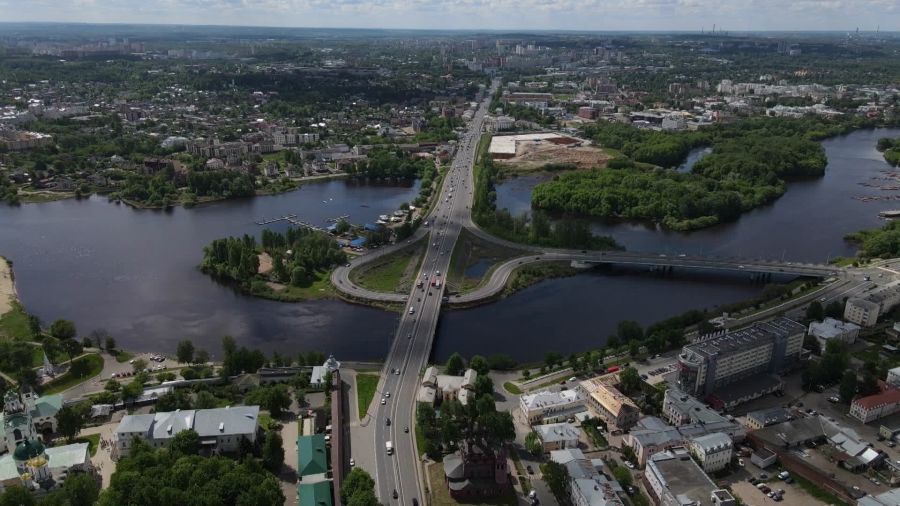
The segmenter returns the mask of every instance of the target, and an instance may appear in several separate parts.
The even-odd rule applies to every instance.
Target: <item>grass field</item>
[[[838,506],[848,506],[846,502],[842,500],[833,494],[821,488],[817,485],[804,478],[798,474],[792,472],[792,475],[798,486],[811,496],[824,504],[828,504]]]
[[[103,358],[96,354],[89,354],[76,359],[76,361],[88,361],[88,370],[87,374],[81,377],[75,377],[67,373],[53,380],[40,388],[42,396],[61,392],[88,380],[100,374],[103,368]]]
[[[518,386],[513,383],[508,381],[503,384],[504,389],[508,392],[515,395],[519,395],[523,392],[522,391]]]
[[[31,333],[29,328],[28,319],[23,307],[17,300],[12,303],[12,309],[8,312],[0,316],[0,338],[15,340],[26,340],[31,338]]]
[[[364,417],[375,395],[378,382],[380,377],[378,374],[364,373],[359,373],[356,375],[357,395],[357,399],[360,419]]]
[[[411,287],[423,257],[425,243],[421,240],[417,243],[376,261],[371,265],[360,266],[351,271],[351,281],[360,286],[374,291],[388,293],[408,293]]]
[[[122,350],[116,350],[116,358],[117,362],[122,363],[130,361],[134,357],[133,353]]]
[[[91,458],[95,455],[99,447],[100,438],[100,434],[90,434],[92,435],[80,436],[75,439],[75,443],[89,443],[89,451]]]
[[[313,280],[308,286],[292,286],[287,284],[281,285],[279,289],[274,289],[268,286],[262,291],[252,291],[253,294],[263,297],[282,301],[291,302],[313,300],[329,297],[333,294],[330,278],[330,271],[317,271]]]

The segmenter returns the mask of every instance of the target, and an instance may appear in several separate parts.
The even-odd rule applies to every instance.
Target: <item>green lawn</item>
[[[282,285],[283,288],[276,290],[264,285],[262,291],[251,290],[251,294],[276,300],[292,302],[312,300],[316,300],[328,297],[333,293],[330,280],[331,271],[317,271],[314,278],[311,283],[306,286],[292,286],[288,284]]]
[[[405,255],[397,255],[385,263],[367,270],[366,272],[359,275],[357,279],[357,284],[368,289],[381,292],[394,292],[398,287],[410,261],[409,257]]]
[[[364,373],[360,373],[356,375],[357,397],[360,419],[364,417],[375,395],[378,382],[380,377],[378,374]]]
[[[485,280],[489,278],[495,268],[506,260],[523,255],[524,251],[507,248],[484,242],[467,231],[462,229],[459,239],[452,252],[451,261],[447,275],[447,281],[451,288],[461,292],[470,291],[476,288]],[[465,271],[470,267],[483,262],[488,262],[492,265],[485,270],[484,275],[474,276],[467,276]]]
[[[522,391],[517,385],[512,382],[507,381],[503,385],[504,389],[508,392],[515,395],[521,395]]]
[[[88,380],[100,374],[103,367],[103,358],[96,354],[90,354],[79,358],[75,361],[88,361],[88,373],[82,377],[74,377],[67,373],[53,380],[40,388],[42,396],[61,392]]]
[[[76,437],[75,443],[89,443],[89,448],[90,456],[93,457],[96,453],[99,447],[100,438],[100,434],[93,434],[89,435]]]
[[[839,506],[848,506],[847,503],[831,493],[821,488],[817,485],[804,478],[798,474],[792,472],[792,476],[799,487],[803,489],[807,493],[822,503]]]
[[[407,293],[411,288],[417,271],[423,257],[424,244],[421,240],[415,244],[407,247],[402,250],[377,261],[373,266],[361,266],[351,271],[351,281],[362,287],[375,291],[389,293]]]
[[[31,338],[27,315],[22,306],[17,300],[12,303],[12,309],[8,312],[0,316],[0,338],[19,340],[26,340]]]
[[[130,352],[122,350],[116,350],[116,361],[120,363],[127,362],[134,358],[134,354]]]

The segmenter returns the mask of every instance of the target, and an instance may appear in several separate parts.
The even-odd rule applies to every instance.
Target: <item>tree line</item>
[[[876,148],[883,153],[885,161],[895,167],[900,165],[900,138],[880,138],[877,143]]]
[[[851,123],[813,119],[757,118],[694,132],[674,133],[640,130],[626,125],[606,124],[588,127],[583,132],[600,145],[622,151],[628,158],[612,160],[605,169],[565,173],[536,186],[532,193],[532,206],[549,211],[616,219],[651,220],[673,230],[698,229],[737,219],[742,213],[773,201],[786,192],[786,182],[792,179],[822,176],[827,162],[823,148],[816,140],[851,129]],[[684,160],[690,150],[701,145],[712,146],[711,153],[697,161],[689,173],[669,170]]]
[[[550,247],[605,249],[615,249],[620,247],[611,236],[594,236],[588,223],[578,220],[566,220],[552,221],[548,215],[538,210],[530,214],[526,213],[514,217],[507,208],[497,209],[495,184],[498,172],[492,160],[485,156],[476,164],[475,175],[475,190],[472,208],[473,221],[490,233],[511,241]]]

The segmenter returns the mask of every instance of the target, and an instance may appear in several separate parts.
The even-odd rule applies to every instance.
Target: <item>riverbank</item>
[[[257,197],[278,195],[292,192],[300,189],[308,183],[315,182],[342,179],[349,177],[348,173],[340,173],[336,174],[328,174],[288,179],[293,185],[283,187],[280,181],[271,182],[260,188],[255,189],[253,196],[231,197],[196,197],[192,199],[186,199],[180,198],[165,205],[150,205],[146,203],[124,198],[114,199],[113,202],[121,202],[135,209],[161,210],[176,207],[190,208],[207,206],[229,201],[252,199]]]
[[[13,304],[18,300],[16,292],[14,278],[11,263],[5,257],[0,257],[0,315],[4,315],[13,309]]]

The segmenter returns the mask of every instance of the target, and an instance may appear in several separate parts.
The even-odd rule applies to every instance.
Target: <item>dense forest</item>
[[[897,166],[900,165],[900,138],[893,139],[891,138],[880,138],[877,144],[877,149],[882,152],[885,160],[893,166]]]
[[[645,131],[622,125],[601,125],[586,128],[585,133],[601,146],[619,150],[627,157],[611,161],[606,169],[567,173],[537,186],[532,193],[532,204],[536,208],[550,211],[609,218],[651,220],[673,230],[693,230],[736,219],[741,213],[773,201],[784,193],[787,181],[798,178],[822,176],[827,161],[818,139],[844,132],[854,127],[853,123],[812,119],[758,118],[734,124],[718,126],[696,132],[674,133]],[[693,147],[711,146],[712,152],[695,163],[690,173],[680,173],[667,168],[679,165]]]
[[[197,202],[197,199],[227,199],[253,196],[255,192],[255,178],[241,172],[228,170],[202,172],[188,171],[186,178],[178,177],[171,168],[155,175],[129,174],[122,189],[109,195],[109,199],[122,199],[148,207],[166,207],[177,202],[183,202],[189,205]],[[186,187],[180,188],[175,185],[185,183]]]
[[[495,183],[497,176],[497,168],[489,158],[483,157],[475,169],[475,192],[472,210],[473,221],[490,233],[512,241],[551,247],[603,249],[612,249],[621,247],[610,236],[593,236],[588,224],[582,221],[564,220],[553,223],[545,213],[538,211],[531,214],[530,219],[527,213],[513,217],[508,209],[496,209]]]
[[[279,486],[276,476],[266,471],[255,459],[247,458],[240,461],[221,456],[202,457],[197,455],[196,432],[185,431],[176,435],[170,448],[154,450],[145,443],[136,440],[128,456],[119,461],[108,488],[100,496],[98,505],[119,505],[150,506],[162,504],[200,505],[280,505],[284,503],[284,496]],[[190,441],[190,432],[194,437],[194,441]]]
[[[245,235],[240,238],[232,237],[217,239],[205,247],[201,270],[215,277],[236,282],[242,289],[256,291],[255,283],[265,280],[259,273],[259,255],[261,251],[271,256],[272,266],[270,277],[273,281],[300,287],[309,285],[318,271],[325,270],[337,264],[346,262],[346,257],[332,237],[325,233],[302,228],[290,228],[283,234],[263,229],[260,247],[253,236]]]
[[[875,229],[863,230],[846,235],[845,239],[851,242],[858,244],[860,248],[858,256],[865,258],[892,258],[900,256],[900,222],[896,221],[888,221],[881,229]]]
[[[434,160],[427,158],[412,157],[401,151],[384,148],[378,148],[369,152],[366,159],[346,170],[351,177],[385,180],[410,179],[423,176],[428,170],[434,166]]]

